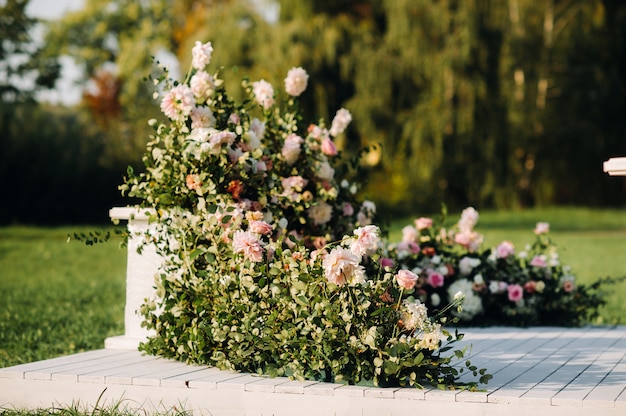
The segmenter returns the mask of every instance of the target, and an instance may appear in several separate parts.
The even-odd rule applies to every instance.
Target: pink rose
[[[396,281],[400,287],[409,290],[414,288],[417,282],[418,278],[416,274],[409,270],[403,270],[399,270],[395,277]]]
[[[354,210],[353,205],[347,202],[344,202],[343,205],[343,215],[346,216],[350,216],[354,214]]]
[[[563,283],[563,289],[566,293],[570,293],[571,292],[575,289],[575,285],[573,281],[571,280],[565,280]]]
[[[268,235],[272,233],[273,229],[271,225],[264,221],[258,220],[252,220],[254,221],[250,221],[249,226],[250,231],[257,234]]]
[[[511,242],[507,241],[503,241],[501,244],[496,247],[496,253],[495,253],[497,258],[504,258],[509,257],[509,256],[514,254],[514,246]]]
[[[324,257],[323,264],[325,275],[328,281],[337,285],[343,285],[347,283],[361,283],[365,281],[365,276],[363,267],[359,264],[361,258],[348,250],[341,247],[338,247],[334,249]]]
[[[444,276],[440,273],[435,271],[431,271],[428,275],[427,279],[427,283],[434,288],[441,287],[444,285]]]
[[[472,207],[468,207],[462,211],[461,218],[458,223],[459,229],[463,232],[470,232],[474,227],[478,221],[479,215],[477,211]]]
[[[415,220],[415,227],[419,230],[427,229],[432,227],[433,223],[433,221],[431,218],[421,217]]]
[[[508,299],[513,302],[517,302],[523,298],[523,287],[517,284],[512,284],[507,287],[508,295]]]

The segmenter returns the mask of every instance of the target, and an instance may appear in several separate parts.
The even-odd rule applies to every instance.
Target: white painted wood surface
[[[135,409],[142,408],[150,411],[185,410],[204,415],[377,415],[414,415],[426,412],[454,412],[460,415],[626,415],[626,326],[615,327],[557,328],[534,328],[524,329],[501,327],[463,329],[466,336],[462,344],[471,348],[468,358],[479,367],[486,367],[494,377],[484,390],[478,392],[404,388],[376,388],[326,383],[293,381],[286,378],[270,378],[191,365],[141,354],[132,350],[105,349],[0,369],[0,408],[48,408],[54,405],[78,403],[93,406],[102,392],[101,403],[115,404],[122,399],[122,405]]]

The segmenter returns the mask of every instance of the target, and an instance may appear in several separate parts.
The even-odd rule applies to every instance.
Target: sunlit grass
[[[0,367],[39,360],[76,352],[101,348],[106,337],[123,333],[123,316],[125,297],[125,282],[126,252],[119,247],[120,239],[90,247],[75,241],[67,242],[68,234],[79,230],[75,228],[59,228],[7,227],[0,230]]]

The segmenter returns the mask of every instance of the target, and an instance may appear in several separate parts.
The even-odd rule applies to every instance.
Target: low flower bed
[[[182,83],[169,78],[167,72],[154,80],[166,120],[149,122],[156,129],[144,155],[145,172],[130,172],[121,190],[155,211],[145,243],[154,244],[165,262],[156,282],[157,296],[141,307],[146,326],[157,334],[140,347],[145,351],[190,362],[268,375],[348,383],[406,386],[476,387],[491,377],[464,359],[465,351],[454,347],[463,334],[446,330],[447,323],[579,324],[601,299],[573,281],[567,269],[561,265],[546,235],[547,225],[538,226],[536,244],[518,254],[508,242],[493,250],[480,250],[480,236],[473,230],[479,213],[468,207],[455,228],[448,230],[425,217],[404,229],[401,243],[384,242],[379,227],[373,224],[377,208],[371,201],[359,201],[361,170],[358,158],[346,159],[334,143],[352,121],[348,109],[339,109],[331,123],[305,124],[298,110],[297,97],[307,89],[308,75],[303,68],[292,68],[285,79],[284,93],[277,93],[269,82],[242,80],[242,87],[249,98],[238,104],[229,97],[219,72],[208,73],[213,48],[198,41],[192,52],[192,66]],[[459,376],[466,371],[476,376],[471,384],[459,384]]]

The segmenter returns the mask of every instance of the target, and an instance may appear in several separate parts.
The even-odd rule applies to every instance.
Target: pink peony
[[[291,68],[288,72],[287,76],[285,80],[285,91],[290,95],[295,97],[301,95],[306,89],[308,81],[309,76],[303,68],[297,67],[299,68]]]
[[[366,225],[368,226],[360,227],[354,230],[354,234],[356,237],[351,244],[350,249],[352,252],[360,256],[371,255],[378,249],[379,239],[379,228],[374,225]]]
[[[441,287],[444,285],[444,277],[441,273],[434,271],[429,271],[427,279],[427,283],[434,288]]]
[[[274,90],[271,84],[264,80],[261,80],[253,83],[253,91],[255,98],[257,102],[263,109],[267,110],[273,106],[275,102],[274,97]]]
[[[249,231],[236,230],[234,234],[233,239],[233,251],[236,253],[242,253],[245,258],[253,262],[261,262],[263,259],[263,249],[257,236]]]
[[[517,284],[512,284],[507,287],[508,295],[508,299],[512,302],[516,302],[520,301],[523,297],[523,287]]]
[[[507,241],[504,241],[496,247],[496,249],[495,253],[497,258],[505,258],[510,256],[514,254],[514,246],[511,242]]]
[[[421,217],[415,220],[415,226],[417,230],[421,230],[431,228],[433,224],[433,220],[431,218]]]
[[[347,202],[344,202],[343,205],[343,215],[346,216],[350,216],[354,214],[354,210],[353,205]]]
[[[396,281],[400,287],[409,290],[414,288],[417,282],[418,278],[416,274],[409,270],[403,270],[399,270],[395,277]]]

